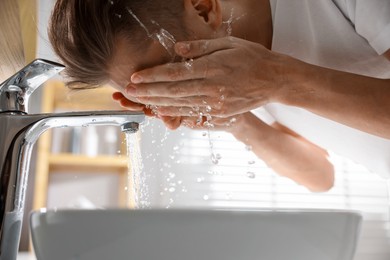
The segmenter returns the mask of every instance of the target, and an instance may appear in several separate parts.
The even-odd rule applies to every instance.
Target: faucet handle
[[[28,113],[28,104],[29,98],[33,92],[47,80],[64,69],[63,65],[51,61],[40,59],[36,59],[7,80],[0,84],[0,112],[17,112]]]

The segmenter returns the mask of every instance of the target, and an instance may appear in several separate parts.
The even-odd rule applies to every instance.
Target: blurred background
[[[356,260],[390,260],[389,195],[388,182],[365,168],[335,154],[330,156],[336,167],[336,185],[327,193],[312,193],[292,181],[277,175],[253,155],[251,148],[235,141],[230,135],[222,132],[192,131],[185,128],[170,132],[158,120],[150,119],[144,126],[139,134],[143,166],[142,173],[142,201],[150,207],[168,208],[177,207],[240,208],[304,208],[349,209],[363,212],[364,218],[361,237],[356,256]],[[57,129],[42,136],[35,148],[28,188],[26,216],[24,223],[23,236],[20,251],[29,251],[28,215],[31,210],[42,208],[104,208],[131,207],[130,191],[132,182],[126,139],[115,127],[90,127],[77,129]],[[46,31],[48,20],[54,0],[1,0],[0,7],[1,36],[0,41],[0,80],[6,79],[34,58],[42,58],[56,61],[47,39]],[[97,90],[76,92],[67,90],[60,76],[49,82],[34,95],[31,104],[31,112],[51,112],[75,110],[90,110],[121,109],[109,98],[112,90],[108,87]]]

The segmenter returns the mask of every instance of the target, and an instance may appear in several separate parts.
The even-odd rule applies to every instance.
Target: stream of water
[[[147,185],[145,185],[145,177],[144,175],[142,158],[140,146],[140,132],[136,133],[126,133],[127,151],[129,158],[129,171],[127,177],[127,186],[126,186],[128,197],[128,205],[133,208],[144,208],[148,207],[148,203],[147,196],[148,196]]]

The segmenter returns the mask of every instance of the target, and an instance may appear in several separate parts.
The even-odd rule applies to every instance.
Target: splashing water
[[[135,208],[145,208],[149,206],[148,204],[147,195],[148,195],[145,183],[145,176],[142,175],[143,171],[143,166],[140,147],[139,134],[137,133],[126,133],[127,151],[128,155],[130,159],[129,162],[128,183],[127,185],[132,188],[126,188],[129,194],[128,199],[128,204]]]
[[[162,28],[161,28],[159,32],[154,34],[156,38],[157,38],[159,42],[166,50],[169,54],[172,62],[174,61],[176,56],[174,48],[176,41],[174,37],[166,30]]]
[[[207,121],[206,120],[205,125],[207,128],[207,135],[209,143],[210,153],[210,158],[211,162],[215,165],[219,164],[219,163],[222,158],[221,154],[215,152],[213,141],[211,135],[211,129],[215,126]]]
[[[233,29],[232,27],[233,23],[239,20],[243,17],[246,16],[246,13],[241,15],[242,16],[234,17],[234,8],[232,8],[231,11],[229,19],[227,21],[223,21],[223,24],[226,24],[227,27],[226,30],[227,35],[230,36],[232,35],[232,31]]]
[[[156,40],[164,47],[170,56],[172,60],[172,62],[175,58],[175,52],[174,48],[176,41],[175,37],[165,29],[160,26],[156,21],[152,20],[151,21],[152,24],[159,28],[158,32],[151,33],[146,26],[134,13],[131,9],[127,7],[127,10],[129,14],[133,17],[142,28],[145,32],[149,38]]]
[[[228,20],[223,22],[223,24],[226,24],[227,26],[226,33],[227,31],[228,36],[231,36],[232,34],[232,30],[233,18],[234,10],[232,7],[231,11],[230,16]]]
[[[141,23],[141,20],[133,13],[131,9],[127,7],[127,10],[130,15],[135,19],[144,30],[149,38],[150,36],[151,38],[151,35],[148,29],[142,21]]]

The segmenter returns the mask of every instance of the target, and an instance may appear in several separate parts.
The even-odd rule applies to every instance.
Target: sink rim
[[[145,232],[140,238],[151,240],[154,246],[161,244],[161,235],[171,234],[175,237],[164,242],[159,249],[149,251],[152,253],[172,254],[166,249],[172,247],[172,243],[181,245],[175,251],[178,255],[193,251],[193,241],[202,242],[205,234],[212,241],[219,241],[212,239],[221,234],[230,234],[230,236],[224,236],[223,240],[230,246],[228,251],[241,252],[247,244],[233,240],[246,232],[244,242],[259,241],[272,243],[268,241],[277,241],[268,247],[264,247],[267,253],[273,252],[285,256],[285,251],[291,256],[291,244],[296,245],[300,249],[303,242],[312,241],[305,253],[293,252],[298,255],[313,256],[314,250],[317,257],[319,252],[328,252],[332,254],[343,255],[346,259],[351,260],[356,251],[362,224],[362,214],[356,210],[334,209],[272,208],[259,208],[255,209],[239,208],[172,208],[130,209],[122,208],[100,209],[41,209],[32,211],[30,217],[30,229],[34,247],[43,259],[52,259],[52,254],[62,252],[66,255],[70,252],[76,255],[91,254],[107,259],[102,253],[111,246],[110,241],[121,241],[121,237],[127,237],[123,242],[129,245],[138,241],[130,238],[136,233]],[[130,251],[125,247],[119,251],[113,251],[120,255],[132,253],[140,254],[143,250],[139,249],[138,244],[134,248],[129,246]],[[68,242],[66,248],[55,239],[46,240],[59,235]],[[275,226],[277,230],[276,234],[284,234],[282,238],[269,237],[269,229],[275,230]],[[69,240],[76,233],[81,241],[89,241],[81,247],[78,242]],[[260,248],[257,244],[256,248],[252,246],[248,256],[258,255]],[[208,251],[204,244],[199,252],[204,252],[208,256],[218,251]],[[321,231],[325,230],[330,233],[321,238],[314,234]],[[134,219],[124,230],[122,224],[133,217]],[[280,248],[284,245],[285,250],[273,251],[274,244]],[[139,223],[144,224],[149,221],[153,221],[144,226],[147,230],[139,228]],[[341,243],[345,247],[342,251],[338,248]],[[219,242],[213,243],[214,247],[220,247]],[[100,223],[108,223],[103,226],[95,226]],[[188,233],[196,227],[195,233]],[[313,226],[319,231],[313,233]],[[95,241],[90,241],[88,237],[93,237]],[[254,234],[253,230],[262,231]],[[102,239],[98,234],[105,234]],[[326,259],[323,254],[319,259]],[[88,221],[95,216],[96,220]],[[253,259],[246,256],[246,260]],[[304,226],[303,231],[298,229]],[[266,233],[267,240],[263,239]],[[115,242],[114,246],[121,245]],[[180,235],[180,240],[175,239]],[[323,244],[324,240],[330,241]],[[62,248],[57,250],[58,245]],[[323,226],[324,220],[327,224]],[[333,226],[328,229],[329,224]]]

